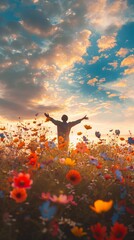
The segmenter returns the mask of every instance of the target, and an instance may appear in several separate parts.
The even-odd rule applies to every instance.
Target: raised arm
[[[53,124],[58,125],[59,121],[56,120],[51,117],[50,116],[49,114],[45,113],[44,114]]]
[[[84,117],[75,121],[71,122],[69,122],[69,125],[72,127],[78,124],[83,120],[88,120],[88,117],[85,115]]]

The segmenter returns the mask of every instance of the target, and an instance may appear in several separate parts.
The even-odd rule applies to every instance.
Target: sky
[[[83,124],[90,124],[92,127],[91,133],[98,131],[105,133],[110,129],[120,129],[122,134],[127,134],[129,130],[134,133],[134,41],[134,0],[128,0],[55,0],[1,0],[0,3],[0,123],[18,121],[18,118],[25,120],[33,119],[38,112],[38,119],[45,119],[44,112],[49,113],[51,117],[60,120],[63,114],[69,115],[69,121],[77,120],[85,115],[89,116],[89,120],[85,121],[74,129],[83,131]],[[53,129],[52,123],[47,123],[49,127]]]

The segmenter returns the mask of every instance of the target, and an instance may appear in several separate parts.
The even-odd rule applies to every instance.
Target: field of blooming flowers
[[[48,139],[40,123],[35,120],[32,128],[30,123],[26,125],[18,123],[16,130],[8,131],[5,126],[0,128],[0,240],[40,240],[63,239],[102,240],[129,240],[133,239],[134,229],[134,150],[133,139],[130,135],[129,141],[120,136],[120,130],[111,131],[108,144],[105,139],[101,139],[101,132],[94,132],[99,141],[93,144],[87,136],[83,136],[81,132],[78,131],[79,141],[75,146],[71,146],[68,152],[64,150],[64,143],[57,149],[56,139]],[[91,126],[85,125],[87,131],[91,129]]]

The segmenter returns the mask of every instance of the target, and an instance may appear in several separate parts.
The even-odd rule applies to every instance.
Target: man
[[[83,120],[86,119],[87,121],[88,117],[86,115],[82,118],[75,121],[69,122],[67,122],[68,118],[68,116],[66,115],[64,115],[61,117],[62,121],[60,121],[56,120],[49,116],[49,114],[45,113],[44,114],[51,122],[57,126],[58,140],[58,147],[64,146],[64,149],[67,150],[68,150],[69,142],[69,137],[70,131],[72,127],[78,124]]]

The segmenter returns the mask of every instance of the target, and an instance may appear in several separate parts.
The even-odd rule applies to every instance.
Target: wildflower
[[[25,173],[19,173],[18,176],[13,178],[13,182],[12,186],[14,187],[23,188],[30,188],[32,183],[34,182],[30,179],[30,175]]]
[[[120,136],[120,140],[123,141],[126,139],[122,137],[121,138]]]
[[[113,200],[107,201],[100,200],[96,200],[94,203],[94,206],[91,206],[90,204],[90,208],[97,213],[107,212],[108,211],[112,208],[113,202]]]
[[[50,201],[47,201],[43,203],[39,208],[41,214],[43,218],[49,220],[53,218],[57,211],[57,210],[56,206],[50,206]]]
[[[32,157],[33,158],[37,160],[38,158],[36,153],[35,152],[31,152],[29,156],[28,157],[29,161]]]
[[[89,125],[84,125],[85,129],[90,130],[88,129],[92,129],[93,128]]]
[[[75,160],[73,160],[70,158],[66,158],[64,164],[70,166],[70,167],[76,165],[76,164]]]
[[[88,152],[89,151],[87,147],[86,143],[82,142],[78,142],[76,145],[77,152],[82,153]]]
[[[97,224],[90,227],[91,230],[94,238],[97,240],[104,240],[106,236],[106,227],[101,225],[102,224],[98,223]]]
[[[65,204],[72,203],[73,205],[77,205],[76,204],[73,200],[73,195],[67,195],[69,196],[61,194],[60,194],[58,198],[56,195],[53,195],[53,197],[50,197],[50,199],[52,202],[56,202],[61,204]]]
[[[27,196],[27,194],[25,188],[14,188],[10,193],[10,198],[12,198],[18,203],[24,202],[26,200]]]
[[[59,161],[62,165],[63,164],[65,163],[65,158],[60,158]]]
[[[79,227],[75,226],[71,229],[71,233],[72,232],[74,236],[79,237],[81,237],[87,234],[88,233],[84,232],[82,227]]]
[[[50,198],[50,193],[48,192],[46,193],[42,192],[41,197],[41,199],[45,200],[49,200]]]
[[[112,178],[110,174],[105,174],[104,177],[107,181],[108,180]]]
[[[134,142],[134,138],[130,137],[128,138],[128,142],[131,146],[132,143],[133,146]]]
[[[70,181],[73,185],[77,185],[81,180],[81,176],[79,172],[76,170],[70,170],[66,175],[66,179]]]
[[[26,142],[22,141],[18,144],[18,149],[24,148],[22,147],[25,146],[25,143]]]
[[[96,137],[100,138],[101,137],[101,133],[97,131],[96,130],[95,135]]]
[[[59,230],[59,226],[56,220],[52,220],[50,227],[50,231],[52,236],[55,237],[58,235]]]
[[[119,224],[121,223],[116,222],[112,228],[111,226],[111,231],[109,240],[123,240],[127,233],[127,227],[123,224]]]
[[[77,132],[77,135],[82,135],[82,132]]]

